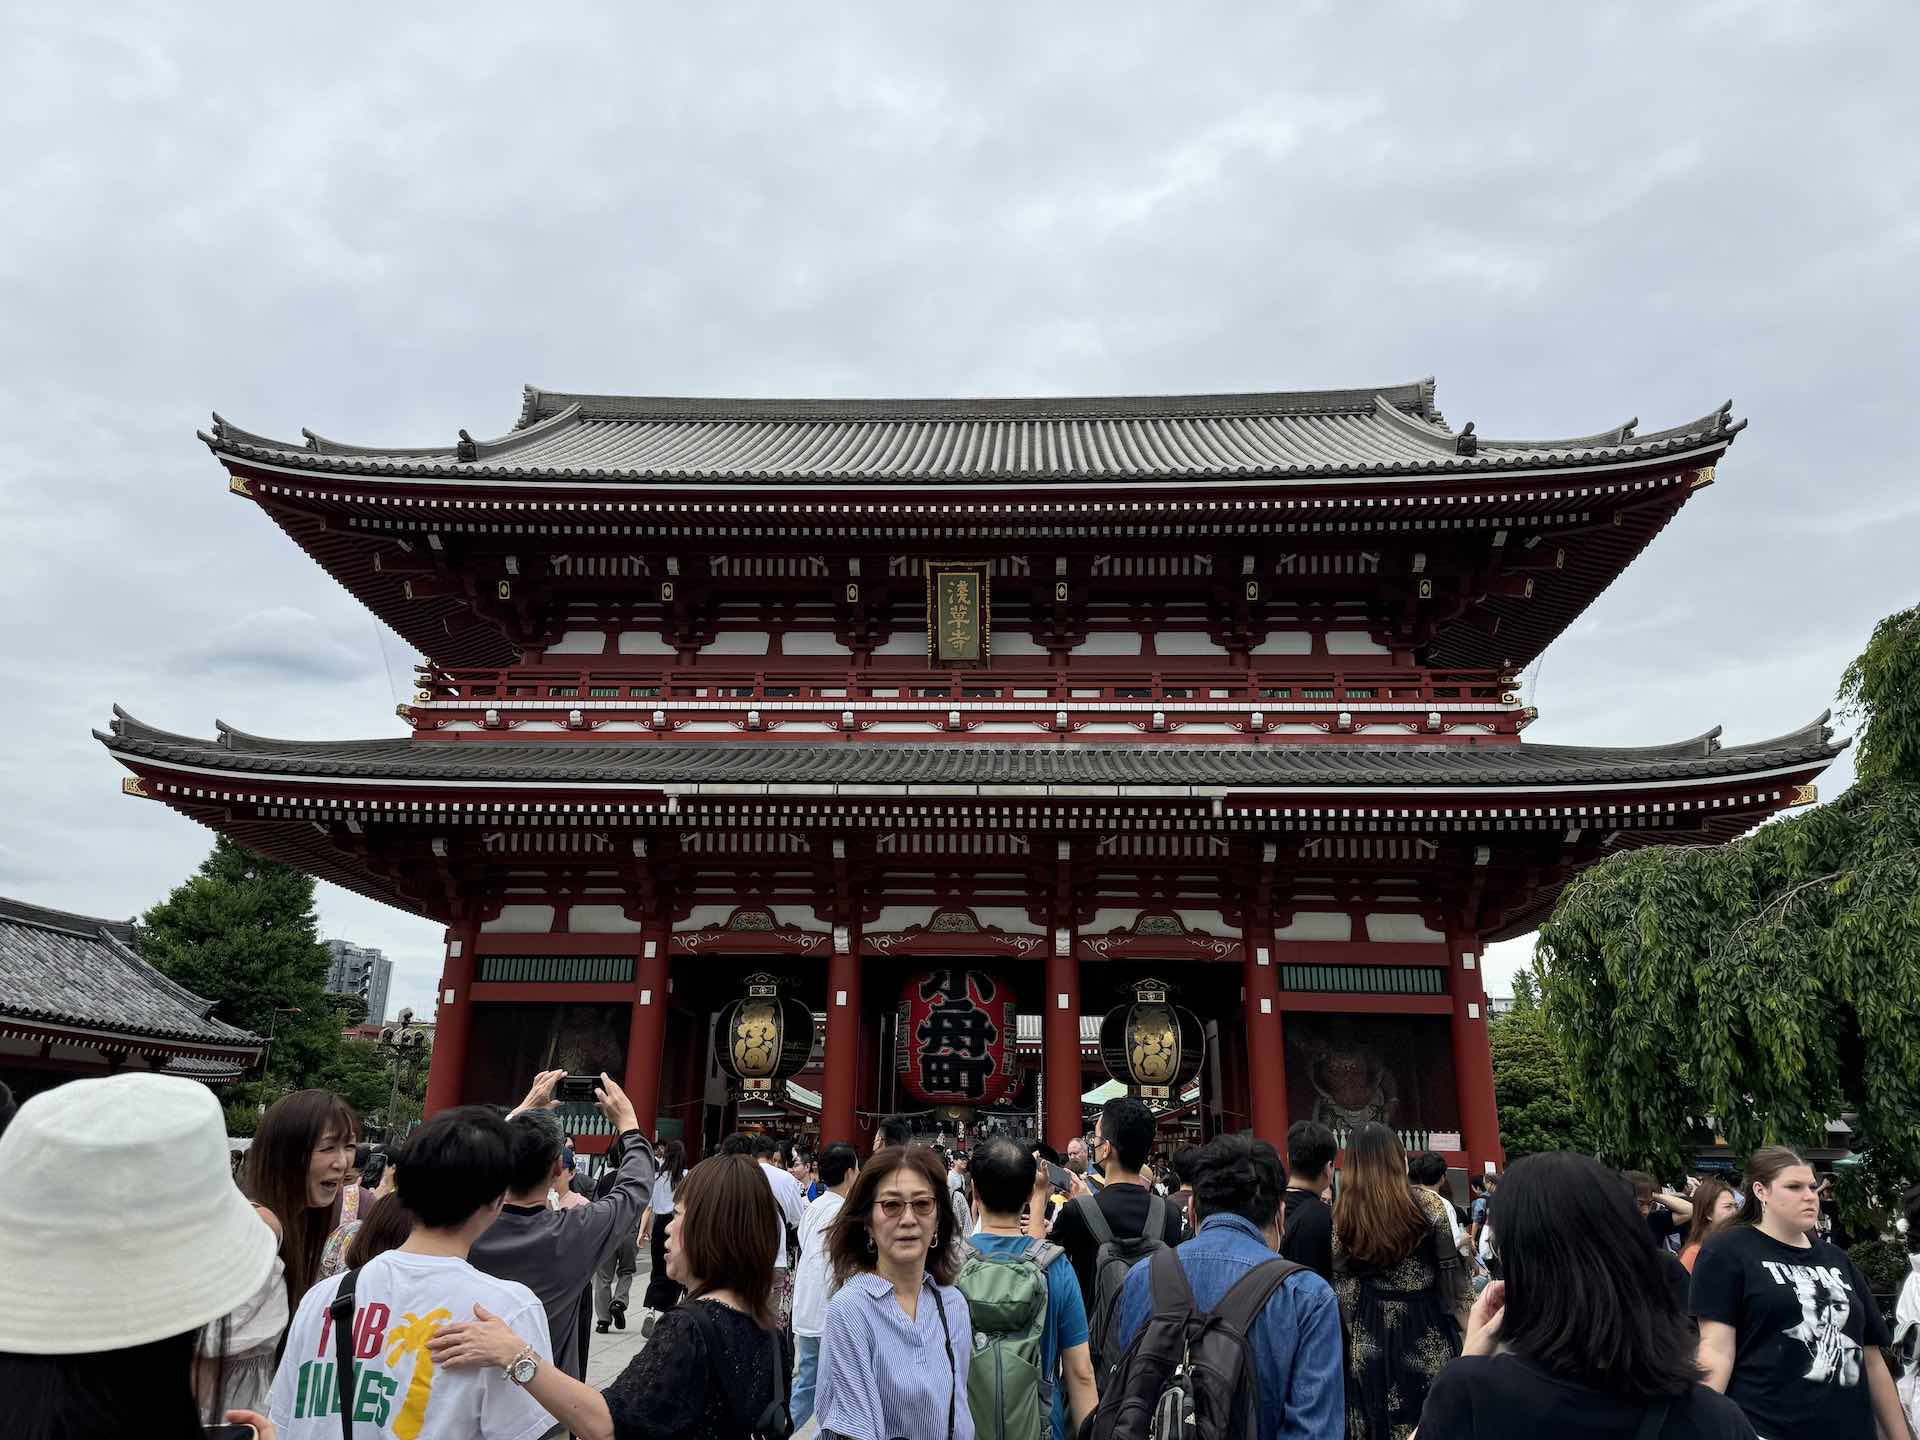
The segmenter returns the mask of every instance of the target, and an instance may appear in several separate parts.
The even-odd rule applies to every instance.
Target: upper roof
[[[347,444],[303,430],[304,442],[282,441],[240,430],[219,416],[201,437],[218,455],[286,468],[377,476],[578,482],[845,483],[849,484],[1114,481],[1197,478],[1421,476],[1552,469],[1658,459],[1723,445],[1744,426],[1726,404],[1687,424],[1639,436],[1635,420],[1576,437],[1518,440],[1480,438],[1471,423],[1456,433],[1435,408],[1432,377],[1411,383],[1344,390],[1161,396],[915,399],[722,399],[575,394],[527,388],[518,424],[499,439],[409,448]]]
[[[1631,748],[1552,745],[1315,744],[1150,746],[1081,744],[1033,745],[867,743],[830,745],[736,742],[703,745],[665,742],[421,742],[406,738],[335,741],[297,741],[252,736],[221,724],[216,739],[181,736],[145,725],[116,707],[111,732],[94,734],[118,756],[202,770],[318,783],[377,780],[402,789],[408,782],[489,786],[633,787],[683,793],[721,785],[730,793],[798,787],[1112,786],[1187,787],[1208,793],[1274,787],[1327,789],[1391,786],[1500,789],[1716,780],[1825,765],[1844,747],[1822,717],[1788,735],[1721,749],[1717,730],[1670,745]]]
[[[0,1017],[191,1046],[233,1050],[260,1047],[261,1037],[211,1017],[214,1004],[164,976],[134,950],[132,923],[88,917],[0,897]]]

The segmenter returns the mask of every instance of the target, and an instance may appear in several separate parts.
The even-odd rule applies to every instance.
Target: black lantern
[[[1163,981],[1148,979],[1133,985],[1133,1000],[1106,1013],[1100,1028],[1100,1048],[1104,1066],[1111,1077],[1123,1083],[1156,1108],[1171,1105],[1198,1073],[1204,1057],[1205,1041],[1200,1021],[1190,1010],[1170,1003],[1170,987]]]
[[[813,1049],[814,1023],[812,1012],[801,1000],[781,993],[779,979],[771,974],[759,973],[747,977],[747,994],[727,1004],[715,1021],[714,1044],[719,1065],[736,1082],[739,1093],[770,1096],[783,1089],[785,1080],[805,1068]]]

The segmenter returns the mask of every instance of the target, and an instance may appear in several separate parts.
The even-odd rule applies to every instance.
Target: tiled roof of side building
[[[213,1004],[161,974],[132,948],[129,923],[99,919],[0,898],[0,1017],[232,1050],[259,1047],[260,1037],[211,1017]]]
[[[497,439],[423,447],[384,447],[342,443],[305,431],[303,442],[282,441],[240,430],[219,416],[202,438],[218,456],[304,470],[405,477],[742,483],[1146,482],[1203,479],[1428,476],[1526,471],[1652,460],[1723,446],[1743,427],[1727,404],[1687,424],[1640,436],[1633,420],[1593,434],[1555,439],[1493,440],[1450,428],[1435,408],[1432,378],[1408,384],[1330,391],[1158,396],[959,399],[711,399],[571,394],[528,388],[518,426]]]
[[[296,741],[255,737],[222,725],[215,739],[182,736],[145,726],[116,707],[112,730],[95,736],[125,760],[167,763],[198,770],[322,783],[330,779],[516,786],[595,785],[685,789],[704,785],[769,788],[842,785],[961,786],[1123,785],[1228,790],[1276,787],[1525,787],[1713,780],[1826,765],[1844,747],[1822,717],[1787,736],[1720,749],[1716,732],[1666,746],[1629,748],[1546,745],[1455,746],[1430,744],[1221,746],[916,744],[681,743],[438,743],[399,739]]]

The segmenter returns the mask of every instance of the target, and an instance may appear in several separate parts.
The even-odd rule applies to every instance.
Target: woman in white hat
[[[194,1391],[194,1354],[203,1328],[229,1314],[258,1290],[275,1265],[276,1240],[230,1180],[223,1113],[209,1089],[186,1079],[141,1073],[70,1082],[26,1101],[0,1141],[0,1383],[10,1440],[201,1440],[202,1422]],[[229,1411],[228,1422],[251,1425],[264,1440],[273,1440],[272,1426],[252,1411]],[[67,1183],[75,1173],[89,1177],[80,1188]]]

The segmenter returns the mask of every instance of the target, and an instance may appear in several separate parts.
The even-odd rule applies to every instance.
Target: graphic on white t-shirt
[[[1862,1345],[1844,1334],[1852,1309],[1850,1287],[1839,1267],[1802,1265],[1762,1261],[1775,1283],[1792,1286],[1802,1314],[1799,1323],[1785,1332],[1806,1345],[1810,1359],[1805,1379],[1850,1388],[1860,1383],[1863,1359]]]

